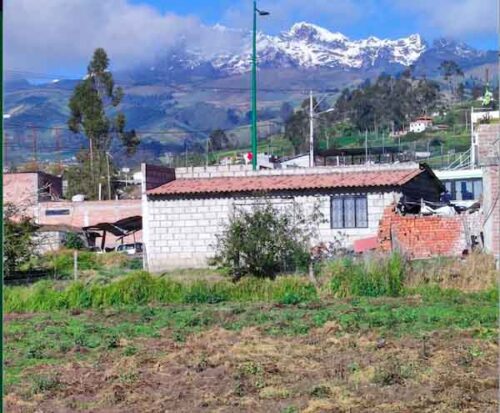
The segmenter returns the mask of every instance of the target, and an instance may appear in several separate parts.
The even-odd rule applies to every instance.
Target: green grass
[[[73,282],[64,288],[51,281],[45,281],[39,282],[30,287],[9,287],[5,288],[4,308],[5,312],[28,312],[47,311],[63,309],[75,309],[117,307],[128,305],[138,305],[152,303],[211,303],[211,304],[228,301],[241,302],[254,302],[258,301],[288,304],[294,304],[317,299],[317,292],[312,284],[300,277],[296,276],[280,277],[276,280],[263,280],[250,278],[244,279],[237,283],[226,280],[211,282],[202,281],[182,282],[176,281],[168,277],[156,277],[140,270],[110,283],[104,284],[95,283],[87,285],[82,282]]]
[[[335,322],[341,327],[338,334],[375,332],[383,337],[410,335],[419,337],[434,330],[471,330],[471,334],[477,338],[494,341],[497,335],[498,302],[495,295],[490,293],[471,294],[457,293],[450,294],[433,291],[427,295],[423,295],[420,301],[413,298],[360,298],[330,301],[319,301],[294,305],[251,303],[183,304],[161,306],[130,305],[117,309],[99,309],[76,314],[66,311],[54,311],[9,321],[5,325],[6,386],[19,385],[24,374],[32,367],[66,363],[69,358],[75,357],[81,360],[94,360],[105,352],[118,352],[126,357],[141,353],[141,344],[133,340],[166,336],[181,344],[191,335],[218,326],[228,330],[238,331],[248,327],[256,327],[266,335],[277,336],[307,335],[312,329],[322,327],[328,322]]]

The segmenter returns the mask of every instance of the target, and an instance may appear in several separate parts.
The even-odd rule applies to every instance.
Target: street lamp
[[[252,157],[252,166],[253,170],[257,170],[257,81],[256,77],[257,73],[256,66],[257,66],[256,45],[257,21],[257,14],[260,16],[266,16],[271,13],[257,9],[257,5],[256,0],[253,0],[253,40],[252,67],[252,126],[251,135]]]

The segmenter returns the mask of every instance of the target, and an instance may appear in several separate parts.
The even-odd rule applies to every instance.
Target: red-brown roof
[[[341,188],[374,187],[391,187],[403,185],[426,170],[424,169],[412,169],[410,170],[395,170],[352,172],[341,172],[305,175],[275,175],[248,177],[226,177],[182,179],[178,179],[146,192],[150,195],[171,195],[215,193],[255,192],[260,191],[295,190]]]

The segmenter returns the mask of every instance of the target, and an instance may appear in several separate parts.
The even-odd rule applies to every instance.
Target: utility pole
[[[110,164],[109,159],[110,155],[109,152],[106,152],[107,168],[107,175],[108,193],[108,199],[111,200],[111,189],[110,172]]]
[[[207,134],[206,143],[206,167],[208,167],[209,163],[209,137]]]
[[[314,116],[313,97],[313,93],[311,89],[309,98],[310,102],[309,107],[309,118],[310,128],[309,135],[310,133],[309,140],[309,167],[314,167]]]
[[[32,130],[33,148],[33,158],[37,169],[38,169],[38,165],[37,146],[37,135],[36,128],[32,126]]]
[[[366,128],[365,131],[365,164],[368,163],[368,132]]]
[[[257,13],[260,16],[264,16],[269,15],[269,12],[258,10],[256,0],[253,0],[253,25],[252,48],[252,119],[251,140],[252,154],[252,166],[253,170],[257,170],[257,141],[258,137],[257,130],[257,52],[256,48],[257,32]]]
[[[56,128],[55,133],[56,155],[57,167],[58,173],[61,174],[62,172],[61,153],[61,149],[60,144],[61,146],[60,137],[60,130]]]

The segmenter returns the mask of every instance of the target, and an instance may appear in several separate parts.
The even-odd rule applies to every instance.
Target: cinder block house
[[[357,240],[377,235],[379,222],[387,206],[399,200],[402,195],[415,201],[424,200],[438,202],[444,187],[431,170],[424,166],[400,169],[393,167],[362,170],[333,170],[329,168],[316,168],[297,170],[281,170],[261,172],[241,172],[238,177],[226,173],[222,176],[208,172],[201,177],[188,178],[186,173],[179,179],[172,177],[169,181],[155,188],[146,190],[143,195],[143,239],[145,244],[146,266],[150,271],[157,272],[174,268],[206,267],[213,254],[216,238],[235,209],[263,202],[264,197],[284,209],[298,204],[306,214],[317,206],[325,219],[318,227],[318,242],[330,242],[338,239],[348,248]]]

